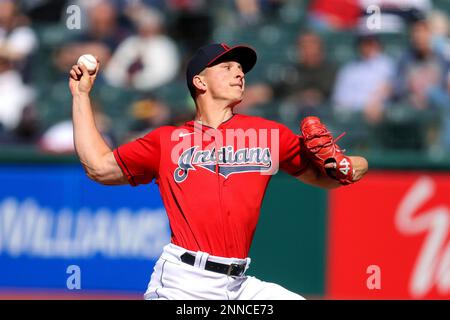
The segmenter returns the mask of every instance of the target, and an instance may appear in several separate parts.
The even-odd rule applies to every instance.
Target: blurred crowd
[[[436,154],[450,154],[450,52],[448,12],[430,0],[226,0],[80,0],[76,1],[26,0],[20,1],[0,0],[0,145],[23,144],[37,147],[44,152],[73,153],[70,94],[67,85],[68,71],[82,53],[95,54],[101,62],[101,70],[93,94],[93,106],[97,125],[112,148],[166,123],[178,125],[192,118],[196,110],[185,85],[184,72],[185,64],[195,49],[208,42],[225,42],[230,39],[220,36],[234,32],[246,38],[234,37],[232,45],[244,42],[259,49],[252,41],[252,35],[275,38],[274,33],[267,32],[267,26],[276,26],[281,34],[294,34],[286,48],[274,45],[264,52],[259,51],[261,63],[255,67],[263,72],[248,80],[244,100],[237,108],[237,112],[264,116],[285,123],[297,131],[300,119],[307,115],[317,115],[323,118],[337,134],[347,131],[344,144],[350,148],[365,150],[418,150]],[[348,40],[348,57],[342,61],[335,59],[337,52],[330,50],[329,43],[343,36]],[[401,51],[393,56],[386,48],[386,35],[390,39],[404,39],[404,43],[394,43]],[[282,61],[271,69],[264,57],[264,53]],[[71,28],[67,21],[79,18],[79,28]],[[78,10],[69,10],[74,4]]]

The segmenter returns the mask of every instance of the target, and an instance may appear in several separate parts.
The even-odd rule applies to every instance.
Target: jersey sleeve
[[[142,184],[149,184],[153,179],[158,177],[161,151],[160,134],[160,129],[156,129],[143,137],[120,146],[113,151],[116,161],[129,181],[130,185],[135,186]]]
[[[280,141],[279,150],[279,160],[280,168],[284,171],[293,176],[298,176],[302,174],[308,167],[308,162],[307,158],[303,155],[303,151],[301,147],[300,139],[299,135],[297,135],[285,125],[279,124],[279,131],[280,129],[279,137]]]

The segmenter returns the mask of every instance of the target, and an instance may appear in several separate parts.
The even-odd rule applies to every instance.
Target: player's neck
[[[220,124],[230,119],[233,115],[233,110],[232,106],[228,105],[226,106],[222,106],[214,104],[197,104],[197,112],[195,117],[195,121],[204,125],[214,128],[219,128]]]

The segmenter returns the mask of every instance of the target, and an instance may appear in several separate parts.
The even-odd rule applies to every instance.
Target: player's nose
[[[240,67],[236,67],[236,72],[235,77],[238,78],[243,79],[244,77],[244,73],[241,67],[239,66]]]

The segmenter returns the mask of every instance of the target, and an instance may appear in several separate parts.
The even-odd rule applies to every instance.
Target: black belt
[[[246,264],[224,264],[211,261],[207,260],[205,266],[205,270],[211,271],[228,275],[229,276],[240,276],[244,273]],[[181,257],[181,261],[194,267],[195,261],[195,255],[188,252],[185,252]]]

